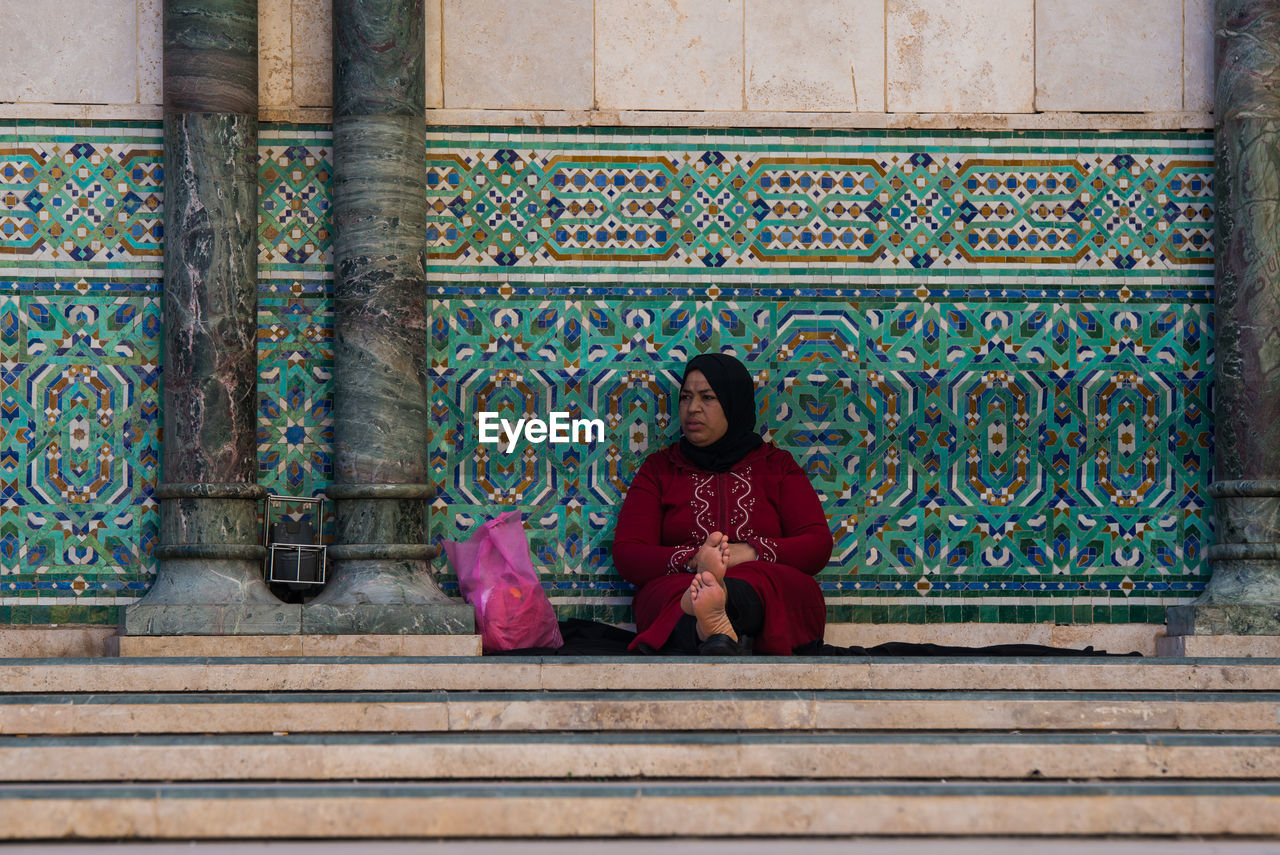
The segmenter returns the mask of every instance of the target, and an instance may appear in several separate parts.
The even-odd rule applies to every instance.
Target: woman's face
[[[679,395],[679,417],[684,436],[695,446],[704,447],[714,443],[726,434],[728,427],[727,420],[721,404],[702,372],[693,369],[686,376]]]

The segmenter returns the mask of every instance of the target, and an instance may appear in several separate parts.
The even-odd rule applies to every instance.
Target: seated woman
[[[752,378],[744,365],[729,355],[706,353],[687,363],[678,399],[682,440],[647,457],[630,485],[619,514],[613,546],[615,564],[622,576],[639,588],[633,601],[638,635],[630,647],[648,652],[732,655],[754,652],[781,655],[821,642],[825,626],[825,603],[815,576],[828,561],[834,543],[818,495],[790,454],[764,442],[755,430],[756,410]]]

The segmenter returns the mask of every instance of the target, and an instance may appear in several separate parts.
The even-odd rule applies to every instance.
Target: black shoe
[[[699,654],[706,656],[740,656],[751,655],[751,638],[742,635],[736,642],[725,634],[712,634],[699,646]]]

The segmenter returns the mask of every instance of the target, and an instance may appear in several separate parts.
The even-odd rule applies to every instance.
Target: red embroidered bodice
[[[727,533],[731,541],[750,544],[756,551],[758,560],[791,566],[811,576],[819,572],[829,559],[833,542],[821,504],[810,482],[789,453],[766,443],[753,451],[725,474],[694,469],[673,445],[648,457],[631,483],[619,515],[612,552],[620,575],[637,586],[663,574],[682,572],[695,551],[712,531]]]

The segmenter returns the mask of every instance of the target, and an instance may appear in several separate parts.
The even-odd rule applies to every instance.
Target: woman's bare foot
[[[737,642],[738,637],[725,610],[727,591],[709,572],[697,573],[690,587],[690,595],[694,615],[697,619],[697,633],[699,640],[704,641],[713,635],[722,634]]]
[[[708,573],[716,585],[725,589],[724,579],[728,568],[729,541],[727,536],[719,532],[712,532],[694,555],[695,577]],[[691,594],[692,586],[681,597],[681,607],[684,614],[695,615]]]
[[[695,573],[709,572],[715,579],[716,583],[723,587],[725,575],[729,566],[728,562],[730,550],[729,537],[717,531],[711,533],[695,555]]]

